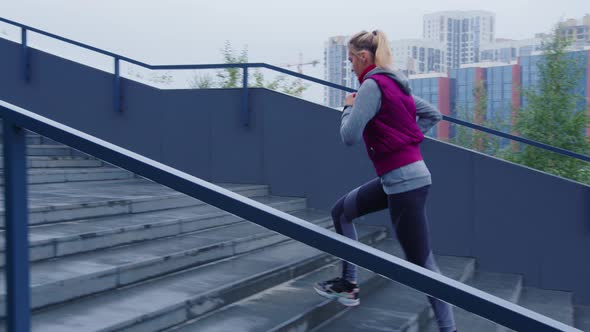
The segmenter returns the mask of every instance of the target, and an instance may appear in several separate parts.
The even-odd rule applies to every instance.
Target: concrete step
[[[100,167],[96,168],[59,168],[37,169],[33,168],[28,170],[28,184],[59,183],[70,182],[93,181],[129,179],[136,176],[132,173],[122,169],[110,167]],[[4,176],[3,171],[0,171],[0,185],[4,185]]]
[[[31,133],[33,134],[28,135],[27,138],[27,143],[31,145],[61,145],[61,143],[55,141],[49,138],[36,134]]]
[[[141,178],[136,179],[88,182],[77,182],[33,185],[29,186],[29,225],[38,225],[90,218],[128,214],[192,206],[202,204],[200,201],[160,185]],[[227,189],[235,191],[244,196],[260,196],[268,194],[268,187],[259,185],[228,185]],[[4,225],[3,198],[0,202],[0,223]]]
[[[432,312],[426,296],[415,290],[390,280],[386,280],[384,286],[361,297],[361,306],[332,317],[314,330],[320,332],[342,331],[347,330],[363,332],[384,331],[417,331],[432,319]],[[473,277],[475,266],[475,260],[471,258],[444,256],[435,256],[442,274],[450,278],[464,282]],[[404,257],[400,251],[397,256]]]
[[[31,268],[32,302],[33,308],[37,308],[116,288],[183,269],[192,267],[246,252],[287,240],[286,238],[250,222],[244,221],[232,224],[160,239],[62,257],[51,260],[32,263]],[[327,226],[331,223],[326,215],[317,216],[313,221]],[[313,216],[304,211],[295,214],[299,216]],[[0,284],[0,296],[5,294],[4,286]]]
[[[238,325],[241,332],[264,331],[268,332],[305,331],[315,330],[320,331],[364,331],[363,327],[380,327],[369,331],[397,331],[394,326],[380,324],[380,318],[398,316],[400,321],[407,321],[408,315],[403,311],[397,309],[407,310],[410,304],[418,305],[417,297],[423,300],[419,306],[422,311],[427,311],[426,298],[407,288],[364,269],[360,269],[359,279],[361,290],[361,306],[353,308],[347,308],[334,301],[328,300],[317,295],[311,288],[314,282],[331,278],[340,273],[340,264],[320,269],[300,278],[272,288],[232,305],[224,307],[204,317],[186,323],[165,331],[168,332],[186,332],[197,331],[208,332],[236,330],[228,328]],[[466,278],[473,270],[474,260],[451,257],[438,257],[447,272],[457,278]],[[403,253],[397,241],[388,240],[376,245],[379,249],[398,256]],[[415,320],[417,311],[411,310]],[[328,321],[332,317],[338,317],[332,321]]]
[[[62,332],[77,331],[159,331],[198,317],[209,312],[290,280],[332,262],[334,258],[315,249],[293,241],[287,241],[240,255],[233,255],[229,258],[155,279],[128,287],[123,287],[94,296],[81,299],[35,312],[32,321],[32,331],[58,331]],[[358,230],[364,242],[371,243],[378,242],[386,236],[384,229],[366,226]],[[51,292],[55,296],[60,293]],[[120,280],[126,279],[122,275]]]
[[[100,160],[88,157],[59,156],[29,156],[27,159],[27,167],[36,169],[53,168],[87,168],[108,167],[112,167],[112,166]],[[4,161],[2,157],[0,157],[0,169],[4,169]]]
[[[178,235],[214,227],[232,224],[243,220],[236,216],[209,205],[202,204],[193,207],[156,211],[127,215],[81,220],[77,221],[30,227],[29,235],[30,261],[37,261],[133,243]],[[270,196],[259,196],[251,198],[267,205],[288,212],[305,209],[306,200],[302,198],[289,198]],[[0,253],[5,253],[3,230],[0,234]],[[0,266],[4,266],[4,258],[0,255]]]
[[[518,300],[522,291],[523,280],[521,275],[495,273],[476,271],[473,277],[466,282],[468,285],[511,302],[516,303]],[[457,327],[459,331],[479,331],[483,332],[492,331],[508,331],[508,329],[478,316],[460,308],[454,310]],[[435,321],[431,320],[427,326],[419,331],[435,332],[439,331]]]
[[[69,147],[62,145],[47,145],[44,144],[40,145],[28,145],[26,151],[28,156],[78,156],[87,157],[88,155]],[[0,149],[3,147],[0,145]]]
[[[527,287],[525,287],[519,300],[518,304],[524,307],[561,322],[570,326],[574,326],[574,312],[572,294],[568,292],[549,290]]]
[[[574,309],[574,324],[576,328],[581,329],[581,330],[586,332],[590,332],[590,307],[575,306]]]

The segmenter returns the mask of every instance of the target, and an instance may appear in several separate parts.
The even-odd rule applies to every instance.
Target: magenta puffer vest
[[[376,74],[366,78],[375,80],[381,91],[381,107],[377,114],[367,124],[363,133],[363,137],[369,157],[373,163],[379,177],[390,171],[423,159],[418,145],[423,141],[424,137],[416,122],[416,107],[412,96],[404,93],[394,80],[385,74]]]

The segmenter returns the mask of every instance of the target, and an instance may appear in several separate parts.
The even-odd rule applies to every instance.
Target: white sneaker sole
[[[317,293],[322,296],[329,299],[337,299],[338,302],[345,306],[350,306],[348,307],[356,306],[360,305],[360,299],[350,299],[333,294],[328,293],[322,290],[317,288],[314,286],[313,288],[316,292]]]

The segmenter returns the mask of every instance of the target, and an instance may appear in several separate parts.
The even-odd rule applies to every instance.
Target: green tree
[[[308,89],[309,85],[298,79],[290,79],[285,75],[277,75],[274,79],[267,81],[262,73],[259,69],[255,69],[250,75],[248,85],[250,87],[266,88],[272,90],[300,97],[304,91]],[[189,86],[193,88],[238,88],[242,87],[243,77],[243,68],[225,68],[217,71],[215,79],[209,75],[200,75],[196,74],[189,82]],[[239,54],[234,49],[229,41],[226,41],[221,52],[224,63],[248,63],[248,51],[245,46]]]
[[[205,88],[215,88],[216,86],[214,79],[211,75],[205,74],[206,75],[201,75],[195,74],[191,79],[189,82],[189,86],[192,88],[198,89]]]
[[[453,143],[466,148],[470,149],[474,149],[473,129],[467,127],[453,124],[455,128],[455,135],[449,140]],[[462,105],[455,108],[454,113],[458,119],[469,122],[473,123],[473,119],[474,117],[472,112],[468,112],[466,108]]]
[[[575,92],[581,77],[581,66],[579,60],[573,53],[567,52],[567,48],[572,42],[559,33],[559,25],[543,44],[543,59],[537,63],[539,78],[537,83],[533,88],[522,91],[528,102],[526,106],[519,111],[516,120],[516,131],[524,137],[547,144],[587,155],[590,148],[590,142],[585,135],[585,130],[589,120],[585,109],[579,107],[582,96]],[[586,162],[553,153],[527,145],[523,145],[520,153],[513,154],[511,159],[521,164],[547,172],[582,182],[590,183],[590,165]]]
[[[242,87],[242,80],[243,68],[225,68],[217,72],[217,76],[220,88],[235,88]],[[248,63],[248,51],[246,45],[242,50],[238,56],[229,41],[226,41],[222,50],[223,62],[227,64],[232,63]]]
[[[301,97],[304,91],[305,91],[311,86],[307,83],[303,83],[305,82],[301,79],[294,79],[296,80],[291,80],[285,81],[281,88],[280,92],[294,96]]]
[[[154,83],[158,85],[164,85],[169,86],[174,82],[174,78],[171,72],[167,71],[163,73],[158,72],[158,71],[150,73],[149,77],[145,77],[141,72],[137,70],[132,67],[128,67],[127,72],[128,75],[140,81]]]
[[[163,73],[152,73],[149,79],[148,78],[149,81],[157,84],[168,85],[172,84],[174,81],[173,74],[169,71],[167,71]]]

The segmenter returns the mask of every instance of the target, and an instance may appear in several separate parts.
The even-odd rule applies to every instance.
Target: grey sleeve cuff
[[[417,115],[418,118],[417,123],[422,133],[426,133],[439,122],[442,118],[441,113],[432,105],[421,98],[416,96],[413,96],[415,102]]]

